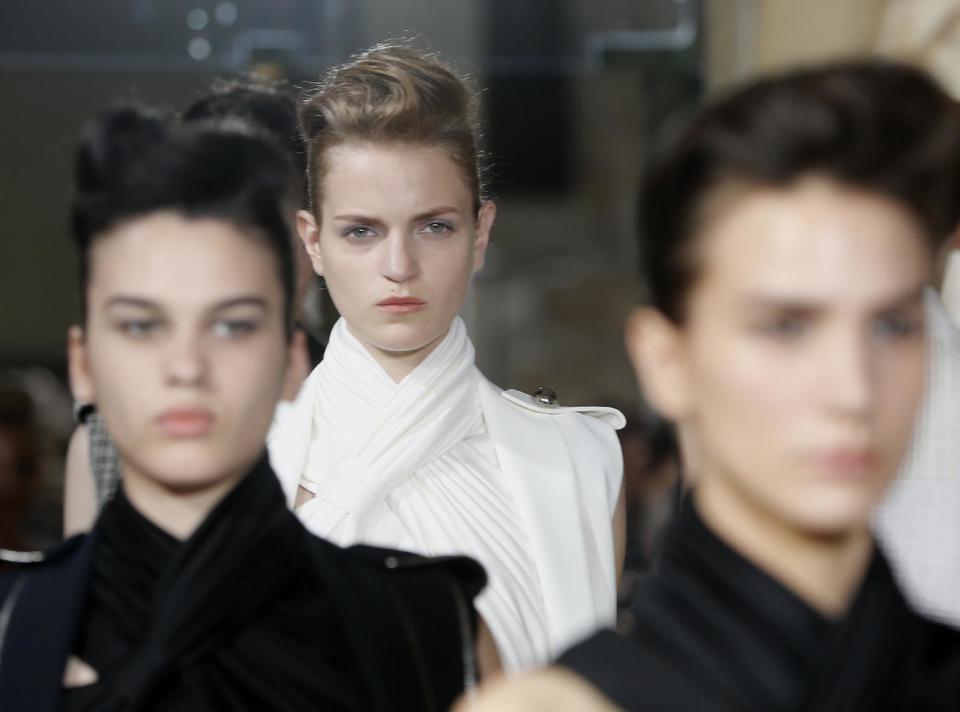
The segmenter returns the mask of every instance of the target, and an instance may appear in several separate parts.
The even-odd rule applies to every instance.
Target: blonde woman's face
[[[346,144],[329,150],[317,225],[310,214],[300,213],[299,227],[316,272],[325,278],[333,301],[351,331],[379,361],[402,355],[420,361],[443,338],[464,302],[473,272],[482,267],[495,207],[487,203],[477,216],[473,209],[473,196],[460,170],[442,149],[404,145]]]
[[[912,435],[914,416],[924,388],[926,347],[923,290],[930,277],[931,259],[923,234],[910,215],[892,201],[814,179],[787,190],[752,190],[718,212],[699,236],[701,273],[687,300],[687,319],[682,327],[659,327],[673,330],[662,353],[670,368],[647,370],[663,383],[657,374],[668,373],[670,384],[661,393],[672,416],[692,432],[699,461],[698,484],[801,531],[830,535],[865,526],[871,509],[893,478]],[[643,344],[635,344],[634,353],[643,353]]]

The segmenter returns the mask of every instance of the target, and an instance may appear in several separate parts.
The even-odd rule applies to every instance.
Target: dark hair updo
[[[213,121],[239,119],[277,142],[279,148],[288,155],[293,164],[303,197],[299,207],[307,206],[306,146],[298,124],[297,103],[294,94],[283,85],[261,81],[232,79],[215,83],[209,91],[194,101],[184,112],[182,118],[184,122]]]
[[[121,223],[161,211],[171,211],[191,219],[215,219],[225,221],[268,248],[275,257],[284,295],[285,312],[289,326],[294,285],[294,267],[289,219],[296,196],[294,171],[289,159],[268,140],[240,121],[179,125],[143,109],[123,108],[104,113],[85,127],[75,161],[75,193],[72,206],[72,234],[79,253],[81,298],[85,320],[91,245],[101,236]]]
[[[956,105],[932,79],[918,69],[893,63],[864,60],[801,70],[753,83],[706,109],[674,145],[650,164],[642,184],[639,206],[641,272],[649,303],[677,324],[683,321],[686,296],[697,276],[696,238],[702,225],[706,200],[723,185],[784,188],[810,176],[823,177],[849,187],[891,199],[910,213],[922,227],[934,252],[960,219],[960,116]]]

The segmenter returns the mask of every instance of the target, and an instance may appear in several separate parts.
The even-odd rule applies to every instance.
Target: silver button
[[[393,556],[390,556],[385,559],[384,563],[387,569],[395,569],[400,564],[397,558]]]
[[[533,397],[535,401],[542,405],[549,406],[557,405],[559,400],[558,395],[554,390],[546,387],[540,387],[534,392]]]

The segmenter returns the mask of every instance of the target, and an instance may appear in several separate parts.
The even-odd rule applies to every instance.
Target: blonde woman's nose
[[[396,233],[391,235],[383,243],[384,252],[382,256],[381,274],[391,281],[401,283],[410,280],[419,273],[419,266],[416,254],[414,241],[406,235]]]

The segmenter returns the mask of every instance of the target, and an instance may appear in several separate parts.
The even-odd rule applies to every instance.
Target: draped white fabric
[[[547,662],[553,650],[536,563],[530,552],[529,540],[502,477],[495,450],[487,432],[477,392],[480,375],[474,365],[474,350],[459,317],[438,347],[400,383],[395,383],[340,320],[335,326],[322,363],[314,399],[312,439],[300,485],[316,495],[299,509],[299,516],[312,532],[343,545],[359,542],[406,549],[430,555],[463,553],[478,559],[487,569],[490,583],[476,605],[495,638],[506,668],[516,670]]]

